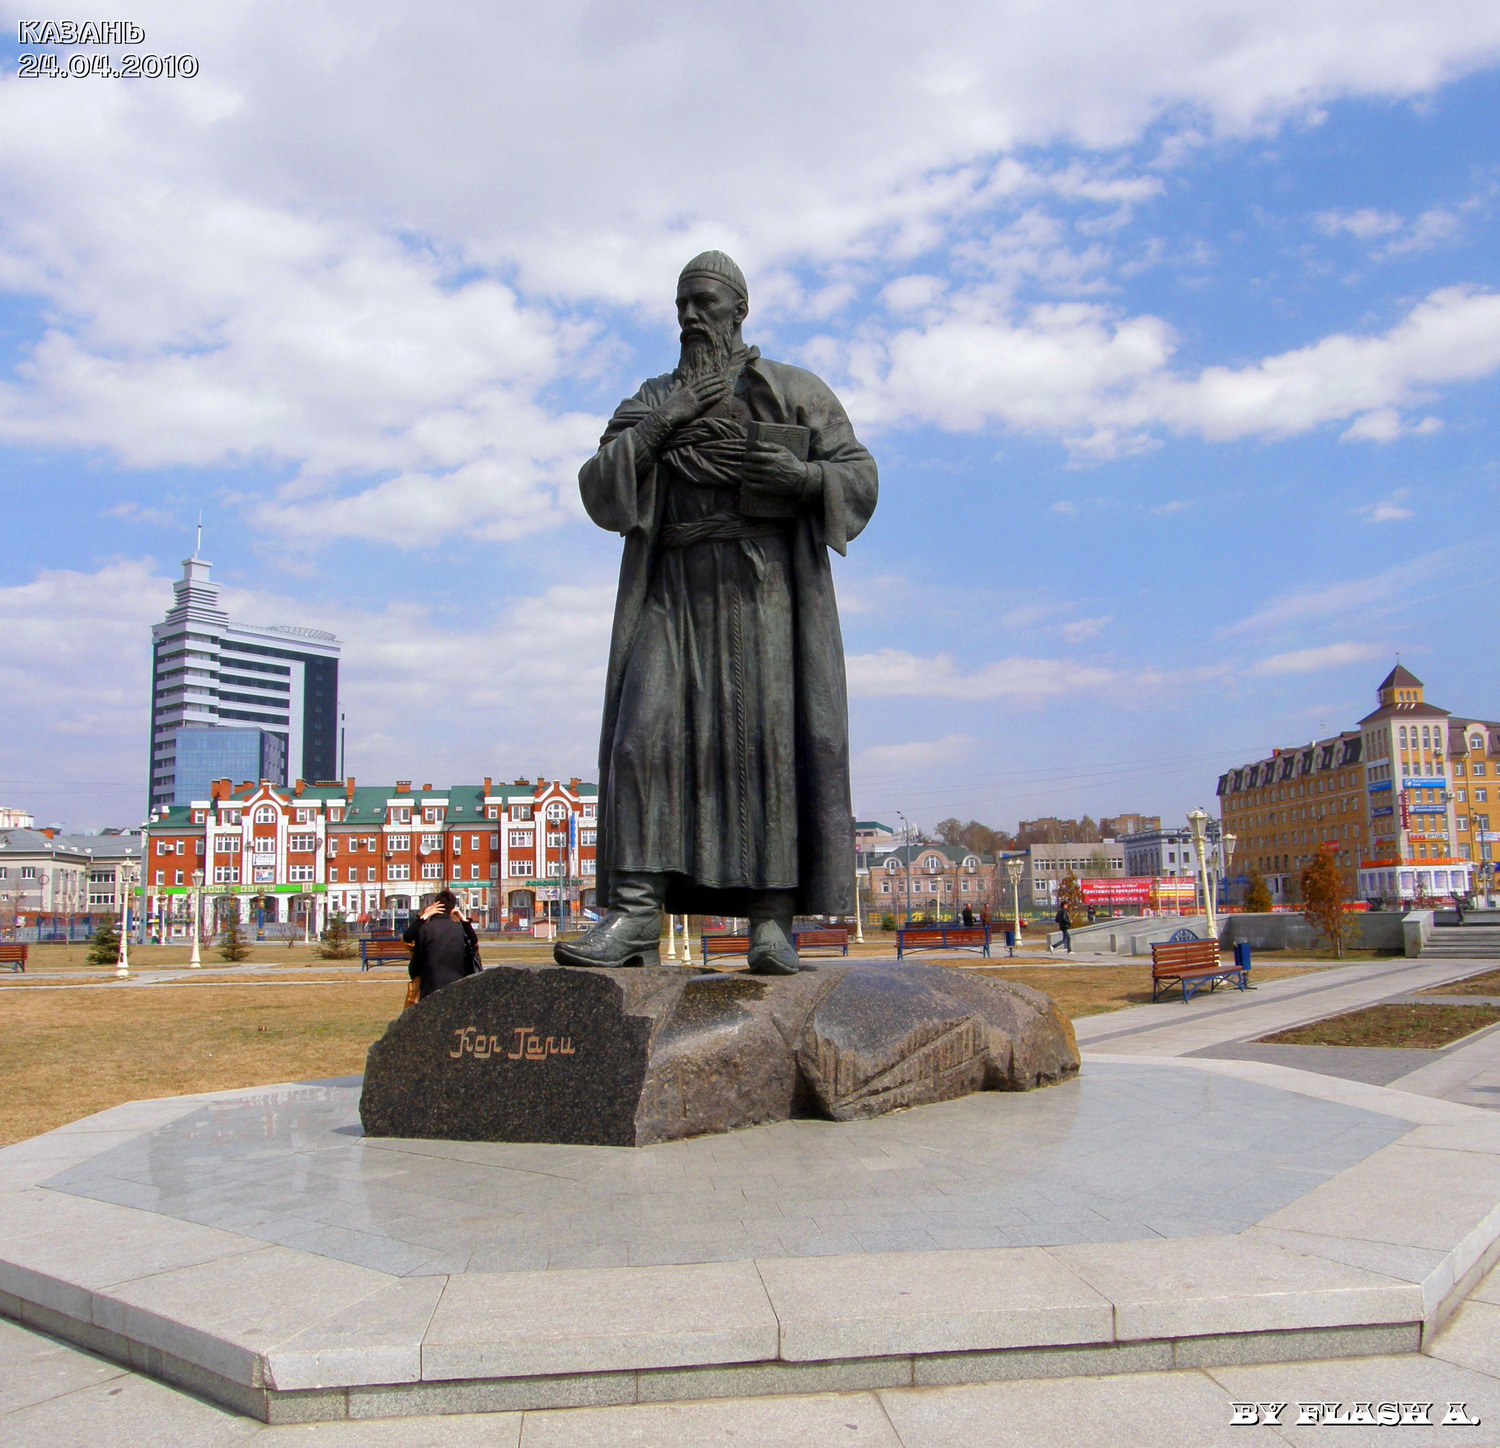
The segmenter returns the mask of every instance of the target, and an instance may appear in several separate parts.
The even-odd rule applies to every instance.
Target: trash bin
[[[1235,968],[1248,972],[1251,967],[1251,947],[1247,941],[1237,941],[1233,947]]]

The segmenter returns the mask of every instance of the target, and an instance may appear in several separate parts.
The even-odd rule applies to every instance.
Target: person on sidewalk
[[[419,999],[424,999],[434,991],[481,970],[476,932],[450,890],[444,889],[406,928],[402,938],[413,947],[409,970],[409,977],[419,983]]]
[[[974,916],[971,908],[968,904],[964,904],[961,914],[962,924],[967,928],[972,928],[974,925]]]
[[[1072,922],[1066,904],[1060,904],[1054,919],[1062,935],[1063,947],[1068,953],[1072,953],[1072,948],[1070,931]]]

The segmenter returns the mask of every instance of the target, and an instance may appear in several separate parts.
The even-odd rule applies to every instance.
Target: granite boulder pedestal
[[[359,1111],[366,1135],[434,1139],[639,1146],[805,1116],[851,1121],[986,1090],[1021,1091],[1055,1083],[1078,1072],[1079,1057],[1071,1024],[1047,995],[1025,986],[940,966],[865,967],[837,965],[788,977],[706,974],[668,968],[618,970],[499,966],[446,987],[399,1016],[369,1051]]]

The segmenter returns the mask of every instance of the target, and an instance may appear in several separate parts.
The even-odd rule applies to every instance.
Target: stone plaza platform
[[[662,1402],[1277,1362],[1417,1351],[1500,1252],[1500,1120],[1473,1107],[1255,1061],[1089,1055],[1079,1079],[1029,1094],[988,1093],[862,1123],[803,1120],[639,1149],[363,1140],[354,1081],[314,1083],[126,1105],[0,1152],[0,1312],[271,1423]]]

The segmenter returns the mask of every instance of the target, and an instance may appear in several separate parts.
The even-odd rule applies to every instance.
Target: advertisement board
[[[1160,901],[1195,901],[1197,897],[1197,885],[1194,880],[1187,878],[1157,878],[1154,882],[1154,893]]]
[[[1115,907],[1129,905],[1143,906],[1149,903],[1155,881],[1152,877],[1124,877],[1120,878],[1085,878],[1079,882],[1086,905]]]

